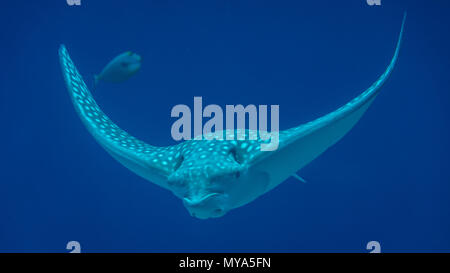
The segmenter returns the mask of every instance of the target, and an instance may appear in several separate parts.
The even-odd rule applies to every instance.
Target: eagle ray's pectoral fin
[[[298,178],[295,173],[322,153],[344,136],[359,120],[379,93],[381,88],[391,74],[398,59],[404,28],[406,17],[406,12],[402,24],[400,33],[393,58],[385,71],[374,84],[355,98],[343,106],[332,112],[308,123],[283,131],[279,132],[279,146],[277,150],[268,152],[257,151],[252,155],[252,159],[248,163],[251,170],[267,172],[270,178],[270,185],[267,190],[272,189],[291,176]]]
[[[167,179],[177,162],[177,157],[179,157],[179,146],[161,147],[156,147],[148,144],[132,136],[120,128],[107,117],[100,109],[71,59],[65,46],[62,44],[59,50],[60,63],[67,89],[69,92],[73,104],[78,115],[89,132],[102,147],[123,165],[140,176],[155,183],[161,187],[168,188]]]

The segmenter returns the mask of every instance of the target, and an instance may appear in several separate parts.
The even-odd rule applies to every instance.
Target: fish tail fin
[[[99,76],[98,75],[94,75],[94,86],[95,88],[98,84],[99,80]]]
[[[99,77],[98,75],[94,75],[94,81],[93,90],[91,91],[96,91],[98,83],[99,83]]]

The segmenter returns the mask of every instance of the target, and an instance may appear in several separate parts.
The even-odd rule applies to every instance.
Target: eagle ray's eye
[[[184,161],[184,157],[182,156],[180,156],[177,161],[175,166],[174,167],[174,171],[178,170],[183,162]]]
[[[236,163],[240,164],[242,163],[240,159],[239,158],[238,152],[237,152],[236,148],[234,148],[230,150],[231,155],[232,153],[233,159],[234,159]]]

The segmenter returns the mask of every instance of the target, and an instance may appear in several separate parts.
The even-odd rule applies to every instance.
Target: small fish
[[[141,58],[138,54],[128,51],[119,55],[109,62],[99,75],[94,75],[95,85],[96,86],[100,80],[103,81],[113,83],[119,83],[125,81],[138,72],[141,66]]]

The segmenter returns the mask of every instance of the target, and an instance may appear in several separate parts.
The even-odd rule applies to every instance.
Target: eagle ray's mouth
[[[191,199],[187,197],[184,197],[184,200],[188,205],[193,206],[200,204],[206,200],[214,196],[221,195],[218,193],[210,193],[198,199],[194,200]]]

